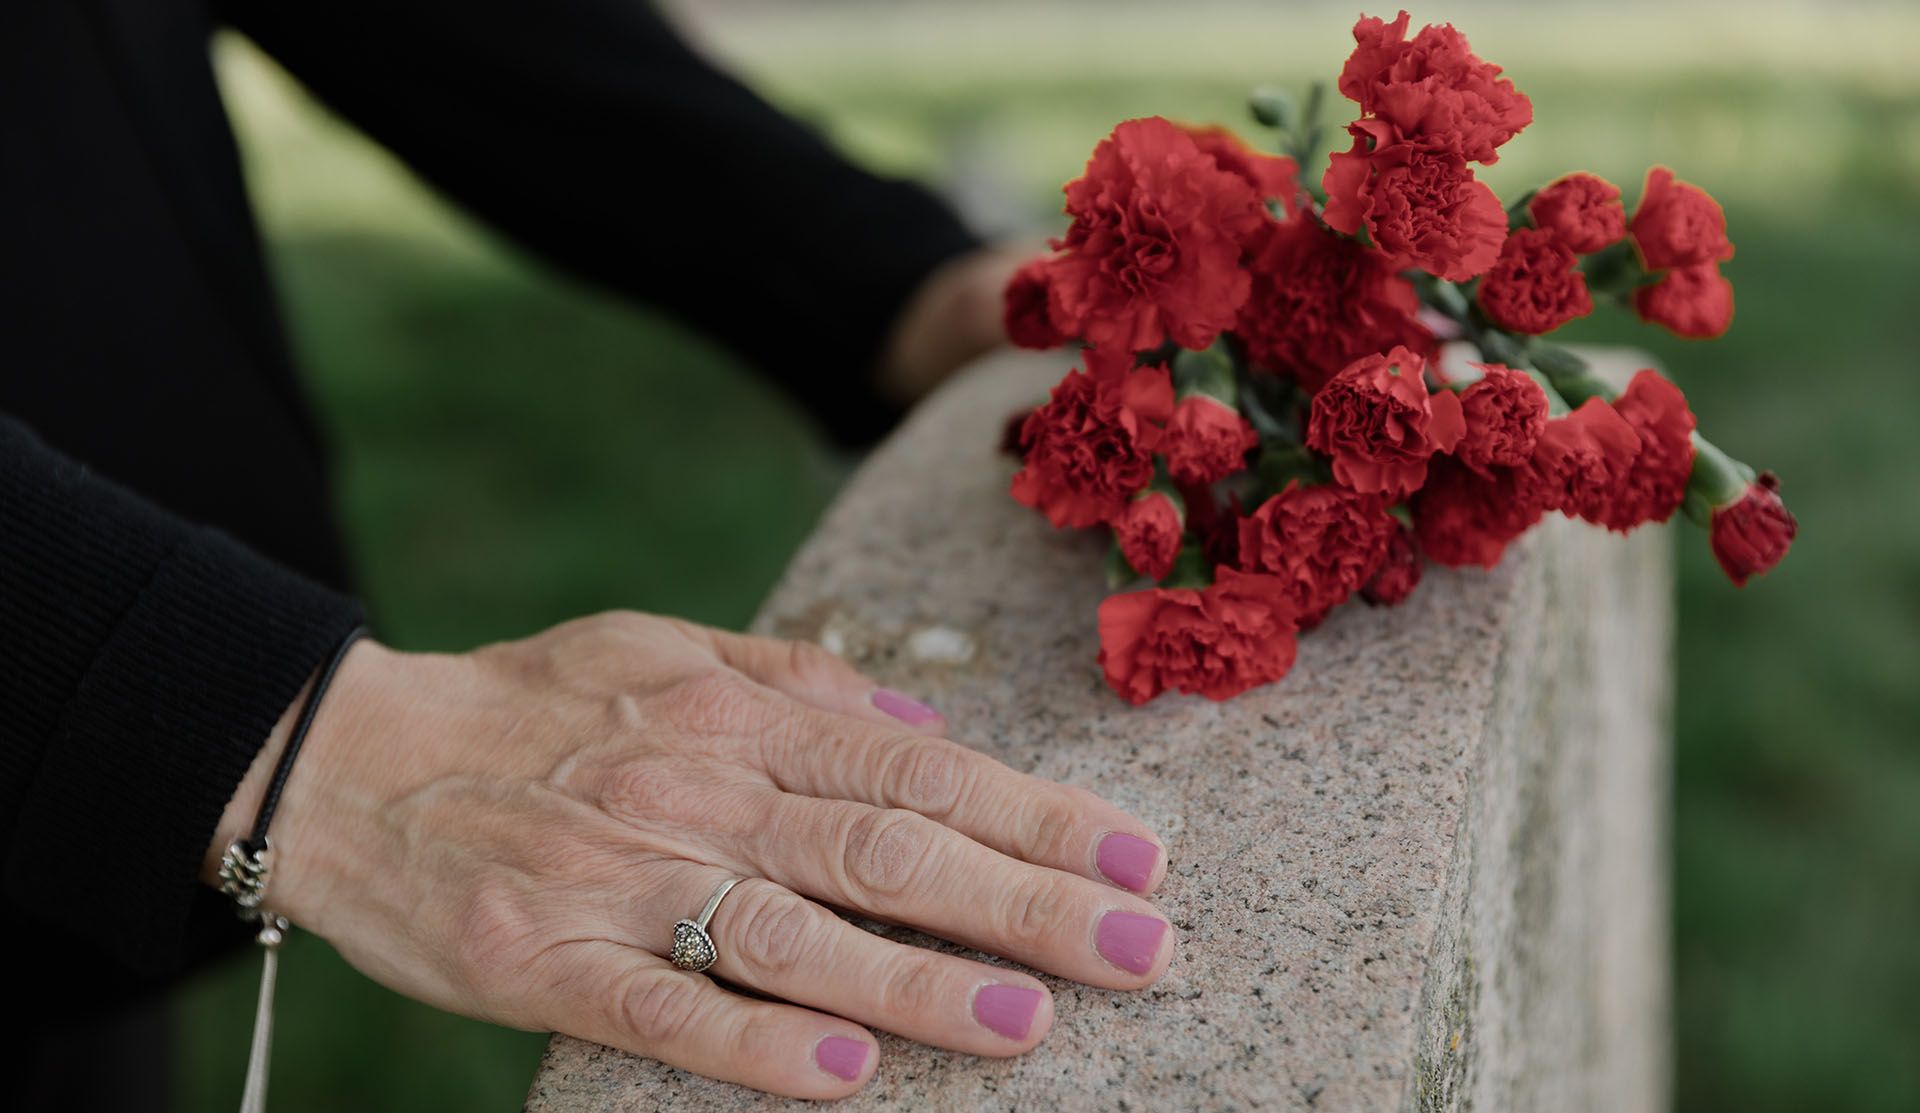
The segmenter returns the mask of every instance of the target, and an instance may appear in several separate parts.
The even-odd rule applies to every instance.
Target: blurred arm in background
[[[1000,339],[998,290],[1019,259],[1014,251],[983,248],[944,205],[915,184],[879,179],[849,163],[815,135],[694,53],[658,12],[636,0],[219,0],[220,13],[307,84],[318,97],[400,155],[422,176],[535,252],[598,283],[664,309],[727,345],[791,392],[840,440],[867,440],[884,431],[904,404]]]

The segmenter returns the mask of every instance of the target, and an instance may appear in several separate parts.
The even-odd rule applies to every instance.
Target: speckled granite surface
[[[1021,1060],[979,1060],[883,1038],[877,1077],[844,1108],[922,1110],[1653,1110],[1666,1095],[1666,727],[1670,609],[1667,539],[1656,529],[1625,539],[1555,519],[1493,573],[1430,571],[1420,591],[1397,610],[1348,605],[1302,642],[1298,666],[1283,683],[1221,705],[1179,696],[1133,710],[1107,692],[1094,665],[1103,550],[1094,538],[1055,532],[1004,494],[1012,464],[993,454],[1003,418],[1041,397],[1064,366],[1058,356],[997,358],[948,386],[866,464],[793,564],[758,618],[758,630],[825,641],[888,684],[928,697],[947,714],[957,737],[1030,772],[1093,789],[1155,824],[1171,848],[1171,871],[1158,897],[1181,937],[1165,979],[1137,995],[1087,989],[1054,980],[1057,1020],[1045,1044]],[[670,1109],[681,1113],[800,1106],[557,1036],[533,1081],[526,1107],[544,1113]]]

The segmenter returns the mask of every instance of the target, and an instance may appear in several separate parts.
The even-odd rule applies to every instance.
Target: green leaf
[[[1537,342],[1531,349],[1531,358],[1535,367],[1553,379],[1584,375],[1591,369],[1587,361],[1573,352],[1561,346]]]
[[[1650,276],[1644,268],[1630,241],[1624,239],[1583,258],[1579,264],[1590,290],[1599,295],[1620,295],[1659,276],[1659,271]]]
[[[1264,440],[1273,440],[1297,446],[1297,415],[1305,403],[1304,397],[1293,382],[1274,375],[1259,374],[1248,376],[1241,381],[1240,409]]]
[[[1231,408],[1236,407],[1236,393],[1233,361],[1219,341],[1214,346],[1204,351],[1181,350],[1174,356],[1172,364],[1172,379],[1177,397],[1184,398],[1197,393],[1206,395]]]
[[[1306,103],[1302,118],[1303,122],[1310,126],[1317,126],[1325,98],[1326,86],[1323,81],[1314,81],[1309,84],[1307,92]]]
[[[1510,366],[1520,366],[1525,364],[1525,349],[1520,341],[1504,331],[1490,328],[1481,332],[1477,339],[1477,343],[1486,361]]]
[[[1308,86],[1305,106],[1293,131],[1294,141],[1291,147],[1291,153],[1301,170],[1308,189],[1318,195],[1319,189],[1313,183],[1317,177],[1309,171],[1315,163],[1325,136],[1325,128],[1318,122],[1325,96],[1325,83],[1315,82]]]
[[[1531,216],[1528,208],[1532,200],[1538,193],[1538,189],[1530,189],[1508,207],[1507,212],[1510,231],[1531,225]]]
[[[1263,442],[1262,450],[1256,462],[1255,469],[1261,483],[1266,490],[1277,493],[1285,488],[1289,482],[1297,481],[1312,484],[1322,481],[1323,464],[1311,451],[1297,444]]]
[[[1422,286],[1423,298],[1430,306],[1455,321],[1467,320],[1471,307],[1463,290],[1456,284],[1437,279],[1431,279]]]

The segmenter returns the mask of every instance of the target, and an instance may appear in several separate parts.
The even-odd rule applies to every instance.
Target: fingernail
[[[886,688],[877,688],[869,698],[872,705],[887,714],[912,726],[925,725],[941,719],[940,714],[931,707],[900,692]]]
[[[1009,985],[985,985],[976,992],[973,1003],[973,1011],[976,1018],[982,1025],[999,1034],[1015,1041],[1025,1040],[1029,1033],[1042,996],[1041,991],[1033,988]]]
[[[1096,932],[1096,946],[1102,957],[1120,969],[1139,974],[1147,973],[1152,967],[1168,925],[1157,917],[1114,911],[1108,913],[1101,919]]]
[[[870,1051],[870,1045],[863,1041],[844,1037],[830,1036],[821,1040],[815,1050],[816,1061],[823,1070],[846,1081],[856,1081],[862,1073]]]
[[[1106,836],[1100,843],[1097,852],[1097,868],[1104,877],[1126,889],[1142,893],[1146,890],[1159,857],[1159,848],[1147,840],[1125,834],[1116,833]]]

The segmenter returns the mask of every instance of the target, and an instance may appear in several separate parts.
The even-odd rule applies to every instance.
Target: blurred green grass
[[[1414,15],[1455,20],[1535,98],[1537,122],[1486,175],[1504,194],[1577,166],[1608,174],[1634,193],[1646,165],[1664,161],[1725,200],[1736,244],[1737,324],[1721,343],[1691,346],[1610,316],[1577,324],[1567,338],[1648,347],[1677,377],[1715,438],[1744,459],[1780,471],[1803,534],[1785,565],[1741,593],[1724,583],[1696,532],[1681,527],[1675,825],[1676,1107],[1685,1110],[1920,1109],[1920,737],[1920,501],[1913,496],[1920,383],[1920,80],[1899,52],[1920,37],[1914,12],[1881,7],[1635,8],[1606,17],[1472,3]],[[365,590],[388,637],[409,648],[461,648],[609,606],[636,607],[734,626],[748,618],[844,472],[796,412],[710,343],[535,266],[458,217],[236,41],[218,52],[294,329],[339,455],[344,511]],[[1350,16],[1280,5],[1207,7],[1173,21],[1125,4],[1088,23],[1081,5],[774,7],[716,3],[691,12],[698,29],[771,93],[877,167],[945,182],[989,220],[1040,229],[1092,144],[1118,118],[1150,112],[1237,123],[1247,86],[1336,73]],[[355,974],[323,944],[299,936],[284,967],[273,1097],[279,1110],[501,1108],[519,1102],[543,1039],[457,1019],[397,998]],[[236,1103],[255,971],[248,963],[206,975],[182,992],[181,1108],[224,1108]]]

